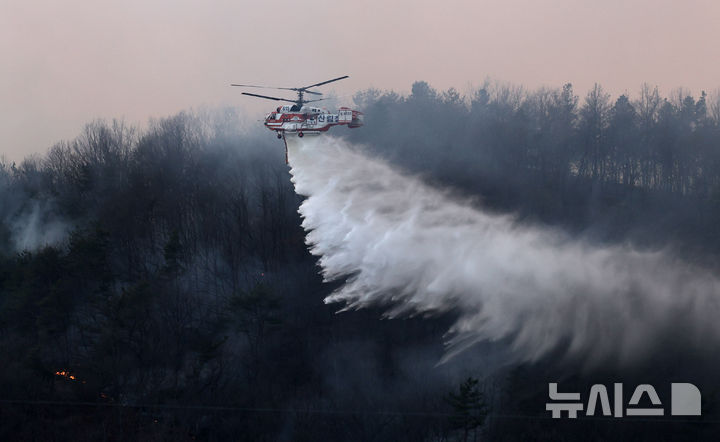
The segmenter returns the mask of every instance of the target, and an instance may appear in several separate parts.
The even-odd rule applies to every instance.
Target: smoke
[[[0,254],[15,253],[25,251],[33,251],[46,246],[56,246],[64,242],[67,238],[70,227],[59,214],[56,203],[52,198],[41,196],[32,197],[22,187],[19,183],[13,183],[6,168],[0,162]]]
[[[348,310],[375,305],[386,306],[388,316],[456,312],[458,318],[450,332],[448,357],[481,341],[505,341],[517,359],[532,361],[564,348],[567,355],[581,356],[589,363],[632,363],[650,354],[669,335],[679,336],[688,343],[719,342],[719,328],[715,325],[720,309],[720,281],[712,274],[676,259],[666,252],[639,252],[625,246],[598,247],[553,230],[518,225],[512,217],[485,213],[471,201],[458,200],[448,192],[430,187],[415,177],[402,174],[380,160],[369,158],[357,147],[330,137],[287,137],[292,178],[297,193],[307,197],[299,208],[311,253],[318,256],[325,281],[347,278],[342,286],[325,299],[329,303],[343,303]]]
[[[30,203],[28,208],[15,216],[10,223],[10,228],[12,240],[15,251],[35,250],[45,246],[54,246],[59,244],[65,240],[68,234],[69,227],[64,223],[58,220],[52,203],[45,201],[34,201]]]

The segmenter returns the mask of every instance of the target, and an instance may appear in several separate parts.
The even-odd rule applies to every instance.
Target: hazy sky
[[[340,96],[371,87],[408,92],[413,81],[424,79],[439,90],[454,86],[462,92],[488,78],[530,86],[559,86],[570,80],[582,95],[596,81],[614,95],[627,91],[634,95],[644,81],[659,86],[664,94],[681,85],[696,94],[702,89],[713,91],[720,87],[720,1],[714,0],[526,0],[424,1],[420,0],[310,1],[156,1],[0,0],[0,154],[15,160],[31,152],[42,152],[58,140],[75,138],[85,123],[95,118],[123,118],[132,124],[192,107],[234,105],[260,115],[274,103],[244,97],[228,83],[240,82],[287,86],[305,85],[346,74],[352,77],[329,88]]]

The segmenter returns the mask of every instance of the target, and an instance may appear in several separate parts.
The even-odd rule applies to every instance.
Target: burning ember
[[[72,374],[68,371],[64,370],[60,371],[56,371],[55,374],[56,376],[60,376],[70,380],[76,380],[76,376]]]

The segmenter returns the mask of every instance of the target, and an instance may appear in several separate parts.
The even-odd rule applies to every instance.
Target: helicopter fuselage
[[[355,128],[363,126],[363,116],[362,112],[343,107],[340,108],[337,113],[331,113],[325,109],[309,106],[304,106],[298,110],[297,106],[285,105],[277,108],[277,110],[268,114],[264,122],[265,127],[280,134],[289,133],[296,133],[301,136],[305,133],[319,133],[328,131],[333,126],[346,125],[350,128]]]
[[[277,87],[243,84],[230,84],[233,86],[251,88],[289,90],[297,93],[297,99],[293,100],[286,98],[245,92],[241,94],[268,100],[289,102],[295,104],[279,106],[276,110],[267,115],[264,121],[265,127],[277,133],[278,138],[284,138],[285,134],[292,133],[302,138],[306,132],[317,134],[328,131],[331,126],[345,125],[352,129],[363,125],[363,116],[362,112],[343,107],[339,109],[337,113],[331,113],[327,109],[306,105],[310,103],[326,100],[328,98],[306,99],[306,94],[320,97],[324,94],[310,89],[348,78],[350,77],[346,75],[303,87]]]

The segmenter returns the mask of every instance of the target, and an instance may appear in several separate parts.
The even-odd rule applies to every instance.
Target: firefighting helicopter
[[[274,87],[240,84],[231,84],[231,86],[254,88],[276,89],[296,91],[297,99],[293,100],[289,99],[243,92],[244,95],[277,101],[284,101],[294,104],[279,106],[265,117],[264,124],[268,129],[277,132],[277,139],[284,139],[286,133],[296,133],[298,137],[303,137],[305,133],[312,134],[318,134],[328,131],[331,126],[346,125],[351,129],[363,126],[363,113],[346,107],[340,107],[337,113],[331,113],[327,109],[306,105],[306,104],[324,100],[325,98],[306,100],[304,94],[319,95],[323,94],[309,89],[350,77],[346,75],[329,80],[303,87]]]

